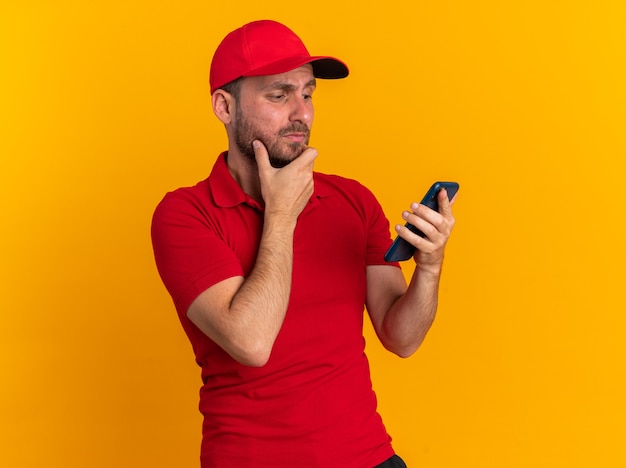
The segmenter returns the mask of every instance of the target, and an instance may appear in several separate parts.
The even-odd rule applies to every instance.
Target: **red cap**
[[[302,41],[295,33],[285,26],[277,22],[268,20],[262,20],[249,23],[231,32],[222,40],[215,53],[211,64],[210,77],[211,95],[217,89],[234,80],[243,77],[270,75],[284,73],[308,63],[312,64],[314,76],[319,78],[334,79],[343,78],[349,75],[348,67],[338,59],[327,56],[311,56]]]

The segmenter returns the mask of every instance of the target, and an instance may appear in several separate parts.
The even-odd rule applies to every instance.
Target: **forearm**
[[[296,221],[266,219],[255,266],[232,299],[228,313],[228,333],[232,337],[233,345],[240,347],[244,360],[248,360],[251,365],[263,365],[267,360],[285,317],[290,297],[293,262],[293,235]]]
[[[313,192],[313,162],[318,153],[309,147],[295,160],[283,168],[272,168],[267,151],[260,141],[255,140],[254,145],[258,171],[258,180],[252,175],[245,179],[247,191],[265,205],[263,230],[254,266],[247,277],[238,276],[229,278],[214,285],[203,292],[189,308],[187,314],[188,318],[232,357],[240,363],[251,366],[263,366],[269,358],[275,341],[282,326],[289,302],[292,278],[294,233],[298,217],[306,205]]]
[[[388,308],[383,308],[384,312],[380,325],[379,336],[386,347],[400,356],[409,356],[419,348],[434,320],[438,304],[439,283],[444,257],[445,247],[455,223],[449,199],[445,190],[441,190],[438,194],[439,213],[417,202],[411,205],[411,212],[407,211],[403,213],[403,217],[407,222],[421,230],[426,235],[422,237],[417,235],[404,226],[397,225],[396,230],[400,236],[417,248],[414,257],[416,265],[411,281],[406,291],[400,293],[391,291],[390,295],[395,296]]]
[[[385,315],[381,329],[381,340],[386,348],[402,357],[407,357],[414,353],[422,343],[434,320],[438,305],[438,296],[440,273],[440,269],[421,270],[417,266],[410,283],[405,293],[394,302]]]

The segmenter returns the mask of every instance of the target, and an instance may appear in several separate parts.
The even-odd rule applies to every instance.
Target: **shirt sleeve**
[[[401,265],[397,262],[388,262],[383,259],[386,252],[391,245],[392,241],[390,233],[390,224],[380,204],[372,192],[364,186],[361,186],[362,192],[360,197],[363,202],[366,215],[367,230],[366,251],[366,265],[389,265],[398,267]]]
[[[181,318],[186,316],[187,311],[192,302],[204,291],[215,284],[232,276],[243,276],[243,270],[240,262],[236,255],[218,235],[211,222],[198,202],[183,192],[169,192],[157,207],[153,215],[151,233],[156,265],[162,280],[172,299]]]

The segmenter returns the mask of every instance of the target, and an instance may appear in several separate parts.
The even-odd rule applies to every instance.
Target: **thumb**
[[[456,197],[456,193],[452,200],[449,200],[447,190],[444,188],[439,191],[438,195],[438,204],[439,210],[438,210],[441,214],[445,216],[451,213],[451,206],[453,202]]]
[[[259,140],[254,140],[252,143],[253,150],[255,154],[255,157],[259,170],[266,170],[271,167],[269,160],[269,155],[267,150],[264,144]]]

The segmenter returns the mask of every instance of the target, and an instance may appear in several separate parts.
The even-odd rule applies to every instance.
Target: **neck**
[[[229,149],[226,160],[229,171],[232,176],[246,194],[261,204],[263,204],[260,181],[256,162],[251,160],[236,150]]]

